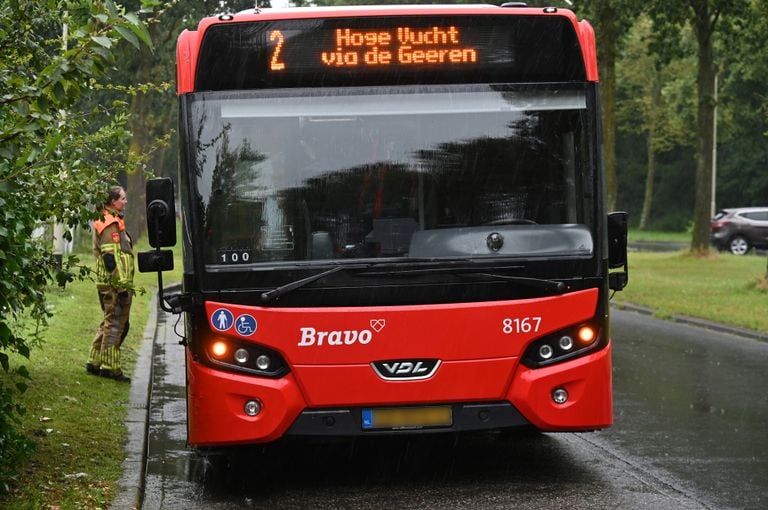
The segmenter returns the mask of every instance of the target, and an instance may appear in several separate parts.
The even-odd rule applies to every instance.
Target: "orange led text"
[[[465,64],[477,62],[478,56],[474,48],[462,47],[460,39],[461,35],[459,28],[453,26],[442,28],[436,26],[429,28],[398,27],[392,30],[356,30],[347,28],[335,30],[335,51],[322,51],[320,57],[323,64],[330,67],[383,66],[394,64],[404,65],[425,64]]]

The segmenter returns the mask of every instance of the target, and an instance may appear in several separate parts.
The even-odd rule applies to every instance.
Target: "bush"
[[[25,389],[29,374],[24,366],[11,367],[9,352],[28,358],[32,338],[18,328],[18,320],[23,314],[40,326],[46,325],[45,288],[50,282],[63,282],[74,276],[56,266],[49,246],[34,238],[33,231],[41,224],[55,220],[69,226],[84,225],[97,215],[94,205],[103,201],[102,194],[124,165],[128,135],[124,102],[75,113],[74,108],[113,61],[113,48],[122,38],[137,46],[142,42],[149,44],[148,32],[136,14],[126,12],[111,1],[75,0],[13,0],[0,3],[0,86],[0,257],[0,359],[3,375],[0,379],[0,488],[6,487],[16,461],[28,452],[28,444],[16,432],[17,415],[24,411],[13,398]]]

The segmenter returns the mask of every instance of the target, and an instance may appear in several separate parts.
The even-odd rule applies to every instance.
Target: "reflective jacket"
[[[121,284],[132,284],[134,273],[134,257],[132,249],[132,241],[125,228],[125,223],[122,217],[113,211],[106,210],[102,212],[104,219],[93,222],[93,250],[97,260],[97,277],[101,283],[111,283],[116,279]],[[108,260],[112,256],[116,266],[114,270],[109,271],[106,265],[112,265],[105,261],[105,255]]]

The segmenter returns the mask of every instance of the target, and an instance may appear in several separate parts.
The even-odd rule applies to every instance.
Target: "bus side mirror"
[[[174,265],[173,252],[170,250],[158,250],[154,251],[138,252],[138,268],[140,273],[155,272],[170,271],[174,269]]]
[[[157,178],[146,181],[146,206],[149,243],[156,250],[138,253],[138,264],[140,272],[157,272],[158,280],[158,303],[161,309],[170,313],[180,313],[191,310],[191,303],[186,294],[177,294],[165,297],[162,278],[162,271],[172,270],[174,265],[173,252],[169,250],[161,250],[161,247],[168,247],[176,245],[176,234],[174,188],[172,180],[168,178]]]
[[[623,268],[623,271],[615,272],[609,274],[609,288],[613,290],[621,290],[628,284],[628,265],[627,244],[628,222],[628,213],[624,212],[613,212],[608,214],[607,222],[608,240],[608,265],[609,269]]]
[[[146,186],[147,225],[148,229],[149,244],[154,248],[175,246],[176,242],[175,207],[173,181],[169,178],[155,178],[147,181]]]

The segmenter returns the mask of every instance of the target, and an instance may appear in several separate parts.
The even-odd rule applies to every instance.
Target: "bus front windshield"
[[[587,107],[585,86],[513,86],[459,85],[452,86],[273,90],[190,94],[187,109],[190,171],[196,173],[195,191],[206,266],[324,261],[331,259],[414,258],[444,259],[461,258],[580,255],[590,257],[593,251],[594,171],[590,153],[593,141]],[[486,246],[486,237],[495,231],[508,240],[502,249]]]

